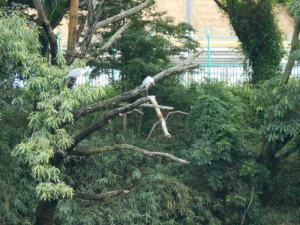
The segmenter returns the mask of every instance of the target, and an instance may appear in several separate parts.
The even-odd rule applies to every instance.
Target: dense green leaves
[[[58,66],[50,66],[46,60],[40,56],[37,33],[25,19],[12,12],[3,12],[0,17],[0,58],[3,65],[0,69],[0,83],[1,87],[0,104],[0,201],[4,203],[0,210],[0,224],[32,224],[35,219],[37,202],[58,204],[55,214],[55,224],[78,225],[116,224],[209,225],[233,225],[242,223],[260,225],[299,224],[299,157],[300,141],[299,137],[300,85],[296,79],[285,86],[275,78],[255,87],[246,85],[231,87],[226,84],[210,81],[185,87],[179,84],[177,77],[164,82],[156,92],[160,104],[174,106],[179,110],[187,111],[189,115],[173,115],[166,121],[173,139],[165,139],[158,127],[148,141],[144,140],[157,118],[152,109],[143,109],[143,115],[133,112],[127,115],[126,127],[122,115],[110,119],[106,127],[81,142],[76,148],[83,152],[102,146],[125,143],[136,145],[151,151],[165,151],[191,161],[190,165],[184,166],[173,163],[163,158],[153,158],[129,151],[112,151],[89,157],[68,156],[63,160],[59,159],[74,143],[74,134],[98,121],[108,108],[81,119],[75,118],[73,112],[80,107],[117,94],[120,90],[113,87],[101,88],[93,87],[88,84],[72,88],[67,88],[66,75],[70,69],[66,65],[62,54],[58,55]],[[169,56],[195,47],[186,33],[192,29],[186,24],[174,25],[170,19],[148,12],[153,17],[151,21],[133,17],[134,25],[113,47],[99,68],[120,69],[123,80],[119,83],[125,88],[138,84],[145,75],[151,75],[170,65]],[[126,190],[124,195],[103,200],[93,201],[81,199],[79,193],[91,196],[102,194],[114,190]],[[121,11],[122,2],[116,1],[112,7],[107,9],[105,16]],[[114,32],[121,24],[114,24],[111,28]],[[171,37],[177,40],[181,45],[174,45]],[[121,54],[116,58],[115,49]],[[271,72],[267,66],[265,72]],[[25,82],[16,81],[16,77]],[[276,33],[274,40],[279,40]]]

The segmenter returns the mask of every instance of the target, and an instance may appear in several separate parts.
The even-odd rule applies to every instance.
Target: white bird
[[[75,82],[77,85],[85,83],[86,79],[88,79],[88,78],[91,73],[95,68],[96,67],[92,67],[88,66],[87,67],[77,68],[70,70],[67,76],[67,77],[71,82],[71,86],[75,85]]]
[[[153,77],[149,76],[147,76],[143,81],[141,86],[142,86],[143,89],[145,86],[147,95],[148,97],[148,91],[149,87],[153,86],[151,85],[155,86],[154,80]]]

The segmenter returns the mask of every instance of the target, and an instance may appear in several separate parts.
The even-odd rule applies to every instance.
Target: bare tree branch
[[[155,96],[148,96],[149,101],[153,104],[155,110],[161,124],[163,132],[164,132],[164,136],[168,138],[171,138],[171,134],[169,132],[167,127],[166,122],[162,114],[158,104],[156,100]]]
[[[174,107],[167,106],[159,105],[159,107],[162,111],[163,110],[169,111],[174,110]],[[153,108],[153,105],[148,103],[145,103],[143,104],[139,107],[148,108]]]
[[[97,49],[97,54],[99,55],[109,49],[120,37],[131,25],[132,23],[130,20],[122,26],[113,36],[111,36],[107,42],[103,44],[103,45],[98,51]]]
[[[251,206],[253,200],[254,194],[254,188],[252,187],[251,195],[249,203],[247,207],[244,212],[242,219],[241,225],[244,225],[245,220],[248,212]]]
[[[167,121],[168,118],[172,115],[177,114],[188,115],[188,113],[180,111],[172,111],[174,112],[169,112],[166,117],[165,120]],[[146,139],[147,140],[149,140],[156,127],[160,124],[160,121],[159,121],[155,123],[152,127]]]
[[[88,10],[87,19],[87,25],[86,23],[87,28],[85,33],[84,36],[83,40],[80,44],[80,52],[79,57],[83,57],[85,56],[90,45],[92,40],[92,37],[95,31],[95,24],[98,20],[103,12],[99,11],[96,12],[96,6],[94,0],[87,0],[87,6]],[[97,3],[99,4],[97,4],[101,9],[101,7],[104,2],[104,0]]]
[[[134,151],[145,155],[151,157],[163,157],[173,161],[178,162],[185,165],[189,164],[190,162],[186,160],[179,158],[171,154],[163,152],[155,152],[149,151],[139,147],[131,145],[125,144],[117,144],[119,145],[105,146],[101,147],[88,151],[81,151],[75,150],[70,153],[71,155],[80,156],[91,156],[107,152],[119,150],[125,150]]]
[[[121,94],[106,100],[94,103],[76,110],[73,114],[75,120],[79,119],[79,118],[102,109],[106,109],[110,107],[117,106],[120,102],[129,100],[132,98],[137,96],[146,90],[146,88],[140,85],[134,89],[125,92]],[[196,61],[195,63],[194,60],[199,54],[195,54],[194,57],[192,57],[184,63],[167,69],[159,73],[153,77],[155,81],[156,82],[157,82],[169,76],[176,74],[199,67],[199,65]]]
[[[105,113],[104,114],[99,122],[97,122],[94,124],[80,131],[74,136],[73,137],[74,142],[73,143],[66,151],[70,151],[84,139],[96,131],[104,127],[109,120],[120,113],[124,113],[130,111],[131,111],[140,105],[144,103],[148,102],[149,99],[147,98],[141,98],[132,103],[122,107],[114,109]]]
[[[76,193],[75,196],[76,197],[80,199],[85,200],[99,201],[101,202],[110,199],[114,197],[117,197],[125,195],[131,192],[129,191],[131,190],[114,190],[116,191],[111,191],[99,194],[90,194],[80,193]]]
[[[148,7],[153,4],[154,4],[154,0],[146,0],[146,1],[137,6],[122,12],[116,15],[99,22],[95,24],[95,30],[96,30],[102,27],[107,26],[107,25],[117,21],[121,20],[137,13]]]
[[[41,0],[33,0],[33,3],[37,11],[38,19],[37,19],[40,24],[43,28],[46,34],[50,45],[51,63],[52,65],[56,64],[56,57],[58,50],[58,46],[57,42],[56,37],[49,21],[44,10]]]

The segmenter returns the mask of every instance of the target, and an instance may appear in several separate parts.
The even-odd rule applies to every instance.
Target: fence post
[[[62,36],[60,32],[58,32],[56,36],[56,37],[58,44],[58,50],[60,53],[61,49],[61,44]]]
[[[208,51],[207,56],[208,58],[207,57],[208,63],[208,76],[210,79],[211,75],[211,34],[209,29],[206,30],[207,34],[207,51]]]

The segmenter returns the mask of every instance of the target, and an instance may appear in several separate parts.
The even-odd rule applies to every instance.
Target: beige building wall
[[[232,29],[228,19],[219,9],[213,0],[192,0],[192,24],[196,30],[195,38],[200,41],[201,45],[205,46],[207,41],[206,37],[207,33],[207,29],[209,29],[212,37],[212,46],[219,47],[236,47],[238,43],[235,37],[234,31]],[[186,0],[156,0],[156,4],[155,9],[158,11],[166,11],[168,16],[173,17],[176,22],[186,22]],[[289,39],[292,35],[294,22],[292,18],[288,15],[286,8],[280,6],[276,8],[275,13],[278,20],[279,26],[281,30],[285,35]],[[68,33],[65,19],[61,25],[54,31],[62,33],[63,39],[62,44],[66,46],[66,38]],[[288,42],[285,43],[288,45]]]
[[[205,29],[209,27],[213,35],[217,35],[230,36],[234,35],[228,19],[219,9],[213,0],[192,0],[192,24],[196,29],[199,34],[204,33]],[[166,11],[168,15],[175,18],[177,22],[185,21],[186,15],[185,16],[186,2],[188,0],[156,0],[156,9],[159,11]],[[281,6],[276,8],[275,13],[278,20],[280,29],[287,35],[291,35],[293,31],[293,19],[289,16],[287,10]]]

